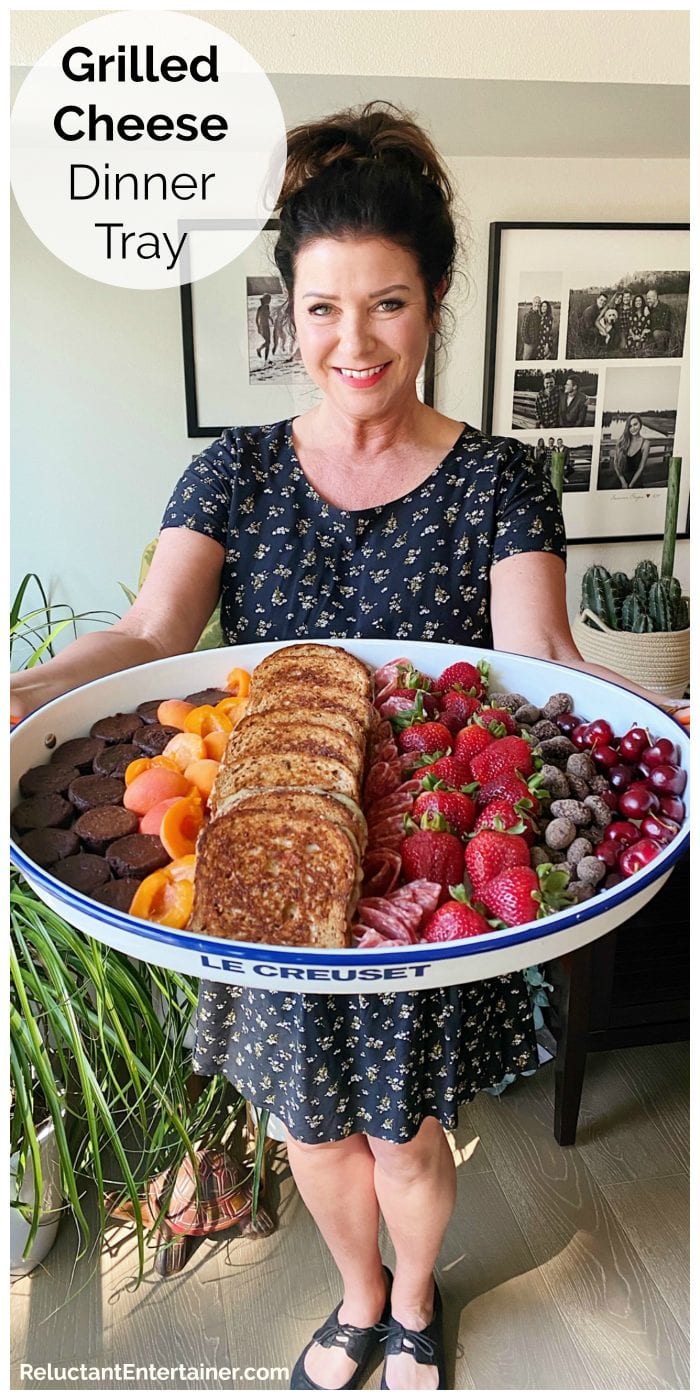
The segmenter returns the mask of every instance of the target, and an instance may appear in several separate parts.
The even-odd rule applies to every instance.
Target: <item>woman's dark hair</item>
[[[302,247],[315,238],[360,235],[384,238],[413,252],[426,290],[428,314],[432,319],[438,307],[437,289],[443,284],[445,292],[452,283],[457,245],[452,209],[453,193],[450,180],[428,135],[405,113],[391,103],[372,102],[361,108],[343,111],[314,123],[298,126],[288,133],[285,175],[279,198],[280,230],[274,258],[289,298],[291,311],[295,260]]]

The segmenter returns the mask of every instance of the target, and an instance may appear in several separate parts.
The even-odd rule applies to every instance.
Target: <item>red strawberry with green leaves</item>
[[[469,695],[460,690],[449,690],[442,696],[441,715],[446,712],[460,720],[465,726],[475,713],[479,711],[481,702],[478,697]]]
[[[489,729],[474,721],[458,732],[453,744],[454,756],[471,765],[473,759],[495,742],[498,736]]]
[[[447,755],[430,761],[417,767],[414,773],[421,777],[423,788],[430,791],[440,789],[455,789],[459,790],[476,787],[472,783],[470,765],[453,755]]]
[[[491,915],[510,927],[516,927],[544,916],[571,901],[565,890],[569,877],[567,872],[553,870],[552,865],[541,865],[535,870],[522,866],[511,868],[492,878],[480,889],[479,896]]]
[[[480,697],[484,695],[488,677],[488,664],[482,661],[475,667],[467,662],[463,661],[454,663],[446,668],[440,675],[434,685],[434,690],[439,693],[444,693],[454,688],[460,688],[468,694],[472,694]]]
[[[532,806],[530,799],[524,797],[514,802],[504,798],[495,798],[482,810],[473,827],[475,833],[487,829],[501,830],[513,834],[519,834],[530,844],[534,843],[536,832],[531,816]]]
[[[418,823],[425,814],[438,814],[444,818],[448,825],[458,837],[464,838],[473,830],[476,812],[475,804],[470,796],[461,792],[436,789],[422,792],[418,795],[413,804],[411,818]]]
[[[407,689],[414,692],[418,690],[426,691],[430,691],[434,689],[432,680],[424,674],[419,672],[411,663],[398,666],[397,679],[399,687]]]
[[[413,724],[399,732],[397,743],[400,751],[405,753],[412,752],[427,754],[451,752],[453,741],[453,737],[448,729],[438,721],[426,721],[421,723]]]
[[[520,836],[488,829],[473,835],[468,842],[465,853],[465,870],[475,894],[480,898],[482,888],[493,878],[504,871],[519,866],[529,866],[530,854],[527,842]]]
[[[478,811],[483,811],[490,802],[497,799],[505,799],[515,802],[528,799],[532,806],[532,816],[538,816],[541,809],[540,799],[549,795],[544,788],[541,777],[538,773],[526,781],[515,772],[509,771],[499,774],[481,786],[475,797]]]
[[[493,723],[498,723],[503,725],[507,735],[514,735],[518,733],[517,726],[510,712],[501,708],[496,708],[488,706],[484,706],[479,711],[477,717],[480,723],[492,724]]]
[[[450,890],[453,898],[440,906],[430,917],[421,934],[421,941],[444,942],[473,936],[491,931],[491,925],[483,913],[472,907],[468,900],[464,886],[453,886]]]
[[[464,852],[462,844],[456,836],[446,831],[434,830],[420,830],[403,839],[400,850],[403,876],[407,882],[424,879],[441,885],[441,900],[447,899],[450,885],[457,885],[462,881],[464,865]]]
[[[517,772],[525,779],[534,773],[534,763],[531,748],[525,739],[517,736],[508,736],[497,740],[484,751],[477,754],[470,760],[473,776],[482,786],[503,772]],[[455,744],[455,752],[458,752],[459,735]]]

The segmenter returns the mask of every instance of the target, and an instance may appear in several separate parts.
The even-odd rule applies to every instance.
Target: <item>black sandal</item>
[[[364,1328],[338,1322],[338,1314],[342,1304],[342,1300],[323,1325],[317,1329],[299,1357],[293,1369],[289,1388],[319,1390],[329,1389],[313,1382],[305,1371],[304,1360],[312,1345],[318,1343],[327,1348],[336,1345],[342,1347],[348,1356],[357,1362],[356,1370],[348,1382],[337,1389],[353,1389],[358,1387],[376,1350],[380,1345],[387,1324],[391,1316],[391,1291],[393,1276],[388,1267],[383,1266],[388,1279],[387,1301],[381,1318],[377,1324]]]
[[[414,1355],[419,1364],[436,1366],[438,1371],[438,1390],[447,1389],[446,1376],[446,1365],[442,1321],[442,1302],[437,1283],[434,1280],[434,1309],[432,1321],[423,1329],[419,1331],[406,1328],[391,1315],[388,1324],[382,1325],[382,1334],[385,1339],[385,1357],[404,1351]],[[387,1391],[391,1389],[386,1382],[386,1359],[379,1388]]]

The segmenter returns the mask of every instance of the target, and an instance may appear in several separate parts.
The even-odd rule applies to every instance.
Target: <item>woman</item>
[[[140,662],[191,650],[220,596],[226,641],[370,635],[400,638],[397,651],[422,638],[504,648],[608,675],[583,662],[570,638],[565,599],[564,533],[556,495],[521,443],[492,438],[419,402],[415,382],[452,279],[456,247],[450,182],[427,135],[394,108],[372,104],[290,132],[276,256],[303,361],[324,398],[306,414],[271,427],[232,428],[188,466],[166,509],[160,541],[148,577],[133,607],[111,630],[73,642],[55,661],[17,678],[12,711],[18,714],[82,682]],[[401,1390],[445,1387],[440,1295],[432,1273],[455,1200],[455,1168],[444,1130],[456,1127],[458,1107],[508,1074],[536,1068],[538,1061],[526,984],[520,972],[474,985],[392,995],[318,996],[201,984],[194,1067],[199,1073],[225,1072],[258,1108],[269,1108],[287,1124],[290,1169],[344,1279],[343,1300],[301,1353],[290,1388],[357,1388],[380,1334],[387,1350],[382,1388]],[[377,1243],[381,1210],[396,1251],[395,1277],[384,1271]]]
[[[553,331],[553,314],[551,304],[543,299],[540,310],[540,324],[536,355],[537,360],[556,358]]]
[[[636,357],[643,357],[646,352],[646,346],[651,333],[650,314],[645,299],[642,295],[638,294],[634,296],[630,321],[627,338],[630,349]]]
[[[613,456],[613,468],[621,486],[630,489],[637,485],[641,487],[644,483],[643,476],[650,449],[650,439],[642,436],[643,423],[639,415],[629,415],[621,434],[614,445]]]
[[[534,450],[534,458],[538,466],[544,468],[547,462],[547,448],[543,437],[539,437]]]

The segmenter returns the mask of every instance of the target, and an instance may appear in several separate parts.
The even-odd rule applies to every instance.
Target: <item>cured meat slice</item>
[[[377,846],[365,852],[363,863],[364,880],[363,885],[363,897],[378,895],[386,895],[395,888],[401,871],[401,856],[391,848],[385,848]]]
[[[412,664],[408,658],[400,657],[376,670],[374,677],[375,693],[374,705],[381,710],[381,706],[399,686],[399,673],[402,668],[411,669]]]

